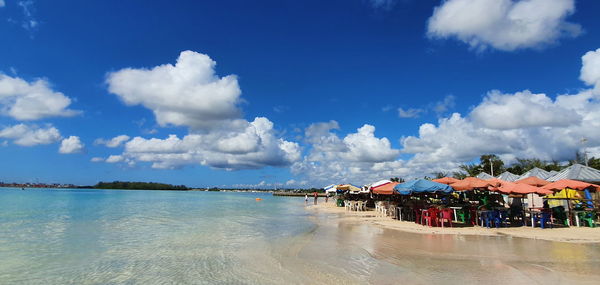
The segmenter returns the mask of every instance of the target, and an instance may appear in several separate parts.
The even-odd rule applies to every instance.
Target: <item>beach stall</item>
[[[456,182],[460,181],[460,180],[455,178],[449,177],[442,177],[444,178],[435,179],[431,180],[435,182],[449,185]]]
[[[575,222],[575,225],[579,226],[581,225],[580,221],[583,220],[587,222],[589,226],[594,227],[597,219],[598,203],[598,190],[600,190],[600,186],[598,185],[576,180],[563,179],[548,184],[542,187],[543,188],[554,192],[554,194],[546,196],[549,206],[558,207],[566,207],[568,210],[568,217],[566,221],[569,226]]]
[[[521,175],[519,179],[527,178],[530,177],[534,176],[543,179],[547,179],[551,176],[550,172],[544,170],[536,167],[532,169]]]
[[[425,179],[417,179],[395,185],[393,191],[403,196],[408,196],[419,199],[419,203],[405,203],[397,206],[395,210],[399,220],[404,220],[404,217],[410,217],[409,219],[421,224],[425,224],[430,226],[437,225],[441,222],[448,222],[452,227],[452,221],[456,219],[451,208],[441,209],[443,203],[439,202],[436,204],[430,204],[430,198],[441,201],[437,194],[448,194],[453,192],[453,188],[446,184],[440,183]]]
[[[504,181],[513,182],[521,178],[520,177],[520,176],[507,171],[496,177]]]
[[[487,180],[495,177],[493,177],[493,176],[487,173],[483,172],[480,173],[475,177],[483,180]]]

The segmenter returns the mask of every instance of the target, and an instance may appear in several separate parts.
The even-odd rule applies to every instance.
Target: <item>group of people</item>
[[[314,205],[317,205],[318,195],[318,193],[317,192],[313,192],[314,200]],[[305,204],[308,204],[308,200],[309,200],[308,194],[305,194]],[[326,194],[325,199],[326,204],[328,201],[328,195]]]

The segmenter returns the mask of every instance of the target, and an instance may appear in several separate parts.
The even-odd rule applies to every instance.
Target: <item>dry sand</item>
[[[457,227],[453,228],[445,227],[429,227],[420,225],[413,222],[407,222],[395,220],[390,217],[377,216],[375,211],[366,211],[362,212],[348,211],[341,207],[336,207],[334,202],[330,201],[329,203],[320,203],[316,206],[311,204],[308,208],[313,211],[325,213],[338,214],[338,219],[349,222],[357,222],[366,223],[387,229],[397,230],[414,233],[431,234],[473,235],[480,236],[508,236],[525,238],[554,241],[577,243],[600,243],[600,227],[596,228],[582,227],[558,228],[546,229],[526,227],[496,228],[489,229],[484,227]]]

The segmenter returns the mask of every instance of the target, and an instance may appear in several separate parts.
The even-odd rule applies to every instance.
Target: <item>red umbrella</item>
[[[388,183],[373,187],[371,187],[372,192],[376,194],[388,195],[392,195],[393,194],[393,190],[396,185],[400,183],[396,182],[390,182],[392,183]]]
[[[461,180],[450,177],[442,177],[444,178],[435,179],[431,181],[435,182],[449,185],[453,183],[458,182]]]
[[[549,190],[534,186],[528,185],[528,184],[508,182],[504,181],[499,186],[495,187],[490,187],[489,190],[500,192],[506,194],[529,194],[536,193],[542,195],[546,195],[554,193]]]
[[[576,190],[584,190],[589,188],[591,190],[596,190],[596,191],[600,189],[600,186],[580,181],[572,180],[568,179],[565,179],[550,183],[542,187],[543,188],[548,190],[557,191],[564,190],[562,189],[568,188]]]
[[[450,184],[451,187],[458,191],[464,191],[473,190],[479,188],[486,188],[489,186],[494,186],[493,183],[474,177],[468,177],[460,181]]]
[[[538,187],[544,186],[550,183],[550,182],[547,181],[542,179],[535,176],[531,176],[517,181],[514,183],[525,184]]]

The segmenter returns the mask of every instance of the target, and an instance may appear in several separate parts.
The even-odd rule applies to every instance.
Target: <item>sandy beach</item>
[[[420,225],[413,222],[400,221],[387,217],[377,216],[374,211],[364,211],[360,212],[352,211],[347,211],[342,207],[338,207],[331,201],[328,203],[320,203],[316,205],[309,205],[308,208],[312,211],[335,214],[339,214],[339,219],[349,222],[360,222],[388,229],[396,230],[414,233],[431,234],[465,235],[488,236],[508,236],[553,241],[576,243],[600,243],[600,228],[578,227],[545,229],[526,227],[497,228],[473,227],[429,227]]]

